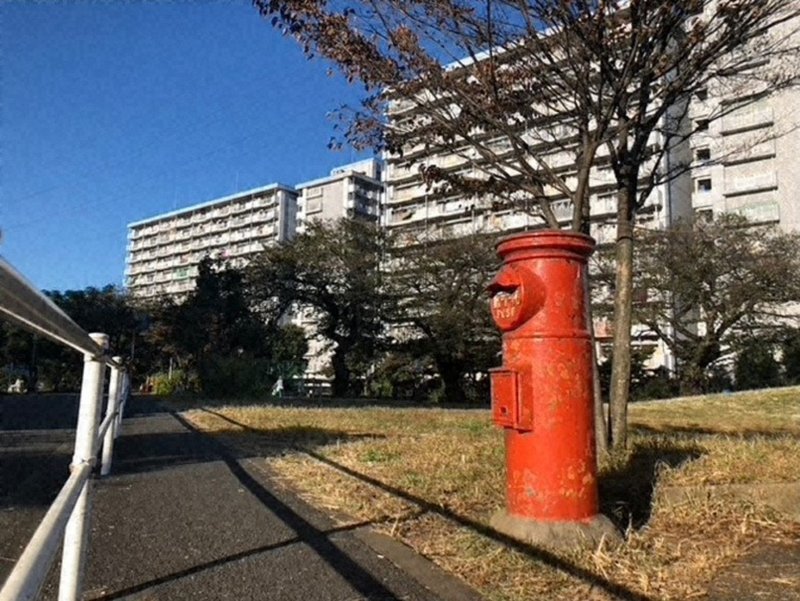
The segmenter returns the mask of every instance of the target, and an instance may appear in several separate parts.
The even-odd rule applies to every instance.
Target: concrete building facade
[[[125,277],[126,287],[136,300],[153,299],[163,295],[182,297],[194,288],[198,265],[203,258],[208,257],[226,260],[233,266],[241,266],[267,246],[293,237],[296,229],[297,190],[278,183],[224,197],[129,224]]]
[[[529,211],[489,197],[468,198],[456,195],[443,198],[431,196],[417,168],[420,162],[453,171],[471,169],[470,164],[480,159],[465,147],[461,152],[427,157],[422,150],[407,152],[402,156],[386,155],[384,207],[382,213],[383,224],[403,244],[414,244],[422,238],[437,237],[455,237],[478,233],[504,235],[544,228],[545,222],[534,209]],[[657,185],[638,214],[639,227],[666,228],[677,219],[689,217],[692,213],[691,174],[685,173],[668,182]],[[610,245],[616,238],[616,179],[602,149],[590,176],[591,234],[600,245]],[[561,170],[565,178],[571,177],[574,159],[561,143],[549,145],[541,141],[549,135],[556,139],[570,135],[567,128],[556,125],[547,132],[533,132],[524,136],[525,141],[539,152],[551,166]],[[572,218],[573,204],[566,196],[551,187],[546,187],[543,192],[550,200],[550,205],[562,227],[567,227]],[[636,327],[631,335],[642,344],[653,348],[653,363],[672,365],[666,347],[645,329]],[[600,341],[610,340],[612,330],[609,320],[603,319],[595,322],[596,335]],[[488,143],[499,153],[508,142],[500,137]],[[688,156],[688,145],[684,144],[675,151]],[[654,134],[652,144],[664,143]],[[401,111],[398,118],[407,118],[406,111]]]
[[[720,99],[711,98],[693,105],[690,113],[695,125],[708,128],[693,137],[691,144],[694,159],[690,192],[694,211],[701,216],[709,218],[720,213],[737,213],[758,224],[776,224],[786,231],[800,231],[800,207],[796,201],[796,192],[800,185],[800,170],[796,167],[800,153],[800,116],[796,109],[800,104],[800,90],[790,89],[762,99],[703,126],[708,115],[719,109]]]
[[[307,224],[313,221],[333,221],[343,218],[360,219],[378,223],[383,193],[382,166],[377,159],[368,159],[334,168],[328,176],[291,186],[272,184],[159,215],[129,224],[125,279],[128,290],[135,299],[145,301],[165,295],[180,299],[194,288],[199,262],[206,257],[225,260],[234,267],[241,267],[268,246],[292,239],[296,234],[306,232]],[[316,333],[314,310],[308,307],[295,307],[286,320],[305,329],[309,345],[306,377],[325,386],[328,379],[325,374],[330,360],[329,343]]]
[[[381,162],[372,158],[338,167],[332,170],[329,176],[297,184],[298,198],[297,233],[305,233],[307,224],[312,221],[332,221],[343,218],[352,218],[378,222],[383,192],[383,184],[381,180]]]

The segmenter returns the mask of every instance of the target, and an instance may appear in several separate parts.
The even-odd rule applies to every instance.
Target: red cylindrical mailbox
[[[603,536],[616,536],[616,530],[607,519],[598,514],[598,494],[593,412],[592,343],[589,329],[585,280],[587,260],[594,248],[594,240],[581,234],[546,230],[507,237],[498,244],[498,252],[505,264],[489,286],[492,315],[503,336],[503,366],[491,371],[492,408],[494,422],[505,429],[507,477],[507,507],[493,518],[493,525],[505,533],[531,542],[555,545],[571,545],[583,541],[593,543]]]

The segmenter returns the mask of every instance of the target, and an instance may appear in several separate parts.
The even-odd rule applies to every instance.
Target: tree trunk
[[[587,265],[584,281],[584,291],[586,303],[587,321],[590,335],[592,363],[593,396],[596,452],[597,467],[608,452],[608,425],[605,416],[602,394],[600,383],[594,327],[589,270]]]
[[[39,376],[38,363],[38,355],[37,351],[38,341],[38,336],[35,334],[32,335],[32,348],[30,366],[29,374],[30,376],[30,381],[26,393],[35,393],[37,388]]]
[[[596,342],[593,334],[592,337],[592,349],[593,393],[596,447],[596,452],[598,468],[601,462],[606,456],[608,452],[608,446],[609,428],[605,413],[601,386],[599,374],[598,361],[596,350]]]
[[[695,365],[689,365],[681,371],[679,379],[679,393],[683,396],[689,396],[701,394],[704,392],[707,384],[704,372],[700,371]]]
[[[633,213],[630,209],[632,198],[630,189],[621,189],[618,200],[618,221],[616,247],[616,268],[613,335],[613,351],[610,397],[610,417],[611,445],[614,450],[625,448],[627,441],[627,406],[629,398],[631,359],[631,338],[633,282]]]
[[[464,390],[462,383],[462,373],[458,366],[449,362],[441,361],[437,361],[437,368],[443,383],[444,393],[444,399],[447,404],[462,404],[466,402]]]
[[[346,353],[337,346],[331,359],[331,363],[334,373],[334,378],[332,384],[332,393],[334,397],[347,397],[350,387],[350,370],[346,363]]]

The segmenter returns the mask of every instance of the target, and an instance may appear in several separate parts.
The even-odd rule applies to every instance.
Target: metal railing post
[[[91,496],[93,481],[90,477],[84,484],[66,527],[63,546],[61,572],[58,601],[77,601],[80,597],[86,561],[86,554],[91,512]],[[94,464],[97,452],[97,438],[106,363],[102,356],[85,354],[75,446],[72,465]],[[102,349],[106,349],[108,345],[108,335],[95,333],[90,335],[93,341]]]
[[[114,433],[115,438],[118,437],[121,430],[123,416],[128,399],[130,395],[130,374],[126,371],[122,371],[122,383],[120,395],[120,403],[115,426]]]
[[[113,457],[114,441],[116,437],[116,430],[119,422],[117,413],[120,408],[120,403],[124,381],[124,374],[123,369],[119,366],[123,362],[121,357],[116,356],[112,358],[117,365],[112,365],[110,369],[110,374],[106,417],[111,416],[111,421],[104,435],[104,439],[102,449],[102,458],[100,475],[105,476],[110,473]]]

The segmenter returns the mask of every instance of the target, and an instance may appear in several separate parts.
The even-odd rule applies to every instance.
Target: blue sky
[[[175,2],[87,2],[75,3],[0,2],[0,226],[3,232],[0,253],[42,289],[66,289],[122,283],[127,223],[160,213],[277,181],[291,184],[326,175],[332,167],[364,156],[347,149],[335,153],[326,147],[334,131],[327,113],[343,104],[357,102],[362,90],[328,74],[328,64],[307,60],[293,41],[282,37],[245,2]]]

